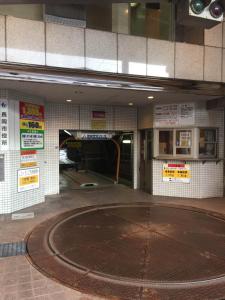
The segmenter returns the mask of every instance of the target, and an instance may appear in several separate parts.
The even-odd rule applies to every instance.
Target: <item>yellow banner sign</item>
[[[163,169],[162,174],[164,183],[165,182],[179,182],[190,183],[191,176],[190,165],[186,164],[163,164]]]
[[[42,121],[24,120],[20,120],[20,129],[23,130],[44,130],[44,122]]]
[[[36,183],[40,180],[39,179],[38,175],[32,175],[34,176],[29,176],[20,178],[20,186],[23,187],[23,186],[31,184]]]
[[[97,120],[99,119],[94,120],[94,118],[91,122],[91,128],[94,130],[102,130],[106,129],[106,120],[104,119],[100,120],[102,119]]]
[[[23,162],[25,163],[21,163],[21,168],[26,168],[33,167],[37,166],[37,162]]]

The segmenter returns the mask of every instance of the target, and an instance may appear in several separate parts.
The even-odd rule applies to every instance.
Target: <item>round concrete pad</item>
[[[145,203],[137,203],[135,204],[117,204],[87,207],[74,210],[55,217],[37,226],[28,237],[27,246],[30,260],[38,269],[47,275],[71,287],[84,292],[109,298],[114,296],[120,299],[162,299],[166,297],[173,299],[204,299],[207,294],[207,299],[213,299],[225,296],[225,217],[205,211],[185,207],[169,206]]]

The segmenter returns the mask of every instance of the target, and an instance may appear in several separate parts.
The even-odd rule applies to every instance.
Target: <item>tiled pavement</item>
[[[76,191],[68,190],[57,196],[47,197],[46,202],[24,210],[21,212],[29,212],[34,211],[35,215],[35,219],[11,221],[11,215],[0,216],[0,243],[13,242],[23,240],[26,234],[37,224],[55,215],[68,210],[89,205],[100,204],[124,202],[145,202],[143,201],[152,202],[171,203],[179,205],[188,205],[214,211],[225,214],[225,198],[201,199],[202,200],[193,199],[186,199],[162,197],[154,197],[139,191],[134,191],[128,188],[121,186],[113,186],[109,188],[87,191]],[[36,270],[27,260],[24,256],[16,256],[18,257],[0,258],[0,300],[73,300],[92,300],[101,299],[90,295],[86,295],[66,287],[46,277]]]
[[[91,296],[83,295],[77,291],[72,290],[46,277],[40,273],[30,265],[26,258],[22,256],[12,257],[8,258],[0,259],[0,300],[57,300],[93,300],[98,298]]]

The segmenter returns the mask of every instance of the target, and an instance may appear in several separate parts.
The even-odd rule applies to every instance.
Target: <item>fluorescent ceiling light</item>
[[[154,96],[148,96],[148,99],[154,99]]]
[[[128,103],[129,106],[133,106],[133,103],[131,102]]]
[[[66,102],[72,102],[72,100],[71,99],[67,99]]]
[[[71,136],[72,136],[72,134],[66,130],[64,130],[64,132]]]
[[[127,144],[131,144],[131,140],[126,139],[122,141],[122,143]]]
[[[133,7],[137,6],[139,4],[137,3],[130,3],[130,6]]]

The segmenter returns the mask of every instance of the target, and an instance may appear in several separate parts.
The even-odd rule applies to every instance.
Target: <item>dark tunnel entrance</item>
[[[59,130],[59,146],[60,156],[59,166],[60,172],[60,189],[67,188],[88,188],[99,187],[118,183],[133,186],[133,132],[86,132],[70,130]]]

